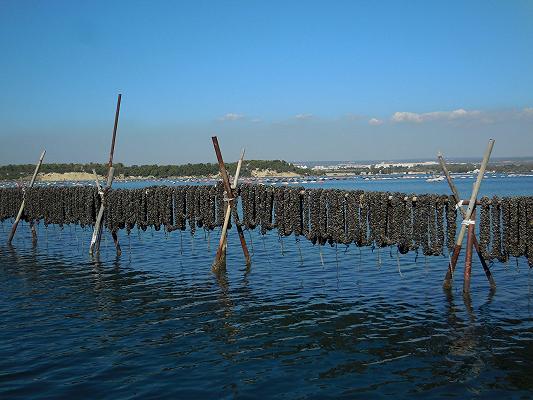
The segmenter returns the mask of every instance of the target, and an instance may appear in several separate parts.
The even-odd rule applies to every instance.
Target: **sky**
[[[226,161],[235,161],[244,146],[247,159],[344,160],[431,158],[440,150],[448,157],[481,157],[490,137],[495,139],[494,157],[533,156],[533,1],[269,1],[134,1],[46,1],[0,0],[0,164],[36,162],[42,148],[47,148],[47,162],[107,162],[118,92],[123,95],[114,161],[129,164],[173,164],[216,161],[210,136],[217,135]]]

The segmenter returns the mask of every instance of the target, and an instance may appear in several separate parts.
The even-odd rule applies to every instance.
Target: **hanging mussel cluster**
[[[275,228],[280,236],[303,236],[315,244],[338,244],[381,247],[396,246],[402,255],[413,250],[428,255],[442,255],[446,246],[449,253],[453,250],[457,228],[457,207],[452,196],[428,194],[417,195],[401,193],[348,191],[336,189],[306,189],[299,187],[278,187],[245,183],[239,185],[231,212],[237,223],[247,229],[259,228],[262,235]],[[157,186],[135,189],[113,189],[105,194],[105,226],[112,231],[126,229],[128,233],[134,228],[173,231],[190,229],[192,235],[199,227],[210,231],[223,224],[228,199],[222,184],[211,186]],[[15,217],[24,197],[26,204],[23,217],[26,221],[42,221],[46,224],[77,224],[83,226],[94,224],[102,198],[93,186],[70,187],[0,188],[0,222]],[[478,207],[479,248],[485,258],[505,262],[511,257],[526,256],[533,266],[533,197],[482,198]]]
[[[317,189],[305,190],[301,187],[275,187],[259,185],[241,184],[240,189],[243,213],[243,225],[250,229],[260,226],[262,235],[272,228],[277,228],[280,236],[303,235],[314,244],[354,244],[358,246],[374,246],[378,247],[397,246],[400,253],[415,251],[428,255],[443,255],[446,247],[451,254],[456,240],[458,210],[453,196],[429,194],[417,195],[400,193],[349,191],[334,189]],[[504,262],[511,257],[527,256],[529,265],[533,265],[533,197],[481,198],[479,207],[479,249],[487,260],[498,260]]]
[[[496,259],[505,263],[511,257],[517,257],[526,256],[530,266],[533,266],[533,197],[528,196],[510,197],[506,197],[500,198],[496,196],[491,199],[485,197],[480,200],[481,204],[480,221],[480,233],[479,244],[480,250],[488,259]]]
[[[216,206],[224,206],[217,198],[223,195],[218,186],[155,186],[137,189],[120,189],[110,191],[106,197],[105,223],[109,230],[114,231],[126,229],[128,233],[136,226],[144,231],[151,227],[157,231],[163,229],[168,232],[176,230],[186,230],[188,226],[193,235],[197,228],[212,230],[223,223],[223,213],[221,218]]]
[[[216,207],[224,207],[223,191],[220,184],[215,186],[156,186],[138,189],[114,189],[105,193],[105,206],[104,223],[108,229],[115,232],[124,228],[129,233],[135,226],[143,230],[151,228],[159,231],[162,227],[167,231],[184,230],[188,227],[194,235],[195,228],[213,229],[222,224],[224,216]],[[102,199],[96,188],[89,186],[77,187],[36,187],[24,190],[19,188],[0,188],[0,221],[15,217],[24,198],[25,206],[22,218],[26,221],[43,221],[44,225],[55,224],[61,226],[71,224],[76,224],[81,226],[94,225]]]
[[[0,189],[0,220],[2,221],[8,218],[12,218],[16,216],[20,207],[22,200],[26,200],[22,219],[26,221],[42,221],[46,226],[50,224],[56,224],[61,226],[67,224],[75,224],[83,226],[94,224],[95,217],[100,204],[100,197],[95,188],[87,186],[83,187],[39,187],[27,188],[23,190],[18,188],[6,188]]]
[[[301,187],[279,187],[273,188],[269,186],[242,184],[240,188],[243,214],[243,225],[251,230],[260,225],[263,233],[276,227],[280,236],[303,235],[314,244],[337,244],[384,247],[396,245],[401,253],[420,249],[425,255],[442,255],[445,245],[452,249],[455,237],[457,215],[452,196],[424,195],[416,197],[402,193],[347,191],[336,189],[319,189],[305,190]]]
[[[15,218],[19,210],[22,201],[24,197],[24,192],[22,188],[0,188],[0,221],[2,222],[8,219]]]

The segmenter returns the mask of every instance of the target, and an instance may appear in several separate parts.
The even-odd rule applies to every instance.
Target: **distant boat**
[[[438,177],[434,177],[426,179],[426,182],[438,182],[446,180],[444,176],[436,176]]]

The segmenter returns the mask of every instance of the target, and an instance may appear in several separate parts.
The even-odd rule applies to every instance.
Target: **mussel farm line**
[[[457,209],[453,196],[429,194],[415,195],[402,193],[382,192],[348,191],[336,189],[305,189],[301,187],[279,187],[251,184],[240,184],[238,190],[240,202],[231,211],[242,215],[239,219],[244,229],[259,229],[262,234],[275,229],[280,236],[304,237],[314,244],[336,244],[383,247],[396,246],[401,254],[412,251],[431,256],[443,255],[453,249],[457,227]],[[223,185],[219,184],[211,186],[155,186],[137,189],[112,189],[106,195],[105,227],[113,233],[125,228],[128,233],[136,227],[144,231],[149,229],[172,231],[189,229],[192,235],[198,229],[213,230],[222,225],[224,219],[225,201]],[[83,227],[94,225],[101,200],[96,188],[91,186],[65,187],[0,188],[0,221],[15,218],[23,198],[26,204],[22,220],[33,223],[55,224],[61,226],[75,224]],[[479,245],[484,259],[505,262],[511,257],[527,257],[529,265],[533,267],[533,196],[480,198]]]

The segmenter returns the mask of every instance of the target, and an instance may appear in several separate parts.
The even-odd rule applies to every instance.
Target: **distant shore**
[[[439,165],[434,162],[423,162],[395,163],[381,162],[374,164],[360,164],[348,162],[333,164],[329,162],[321,165],[316,165],[312,162],[298,165],[282,160],[250,160],[243,163],[240,175],[242,180],[257,180],[282,179],[294,181],[306,180],[312,177],[329,177],[333,179],[338,178],[358,176],[405,175],[431,175],[440,176],[442,172]],[[115,177],[116,181],[149,180],[175,180],[179,181],[196,180],[213,180],[220,179],[218,164],[207,163],[176,165],[127,165],[115,163]],[[43,182],[94,182],[93,169],[97,173],[100,180],[104,181],[108,170],[108,165],[95,163],[83,164],[66,164],[44,163],[36,180]],[[533,174],[533,162],[522,160],[511,161],[491,163],[487,169],[487,173],[510,174]],[[29,181],[36,166],[30,164],[0,166],[0,181],[7,182]],[[466,174],[474,174],[478,172],[479,164],[473,163],[451,163],[447,165],[451,173]],[[230,176],[236,173],[236,163],[229,163],[225,165]]]
[[[79,172],[66,172],[64,173],[42,173],[38,174],[37,181],[46,182],[56,182],[77,181],[81,182],[88,181],[94,181],[95,177],[93,173]],[[297,178],[303,176],[293,172],[278,172],[267,169],[263,170],[252,171],[251,178]],[[192,179],[218,179],[220,175],[220,174],[205,176],[198,175],[182,176],[173,176],[167,177],[164,179],[177,179],[181,180]],[[122,176],[117,176],[116,179],[123,180],[150,180],[159,179],[158,177],[152,176],[130,176],[126,177]],[[98,177],[101,181],[106,180],[104,176],[99,175]]]

